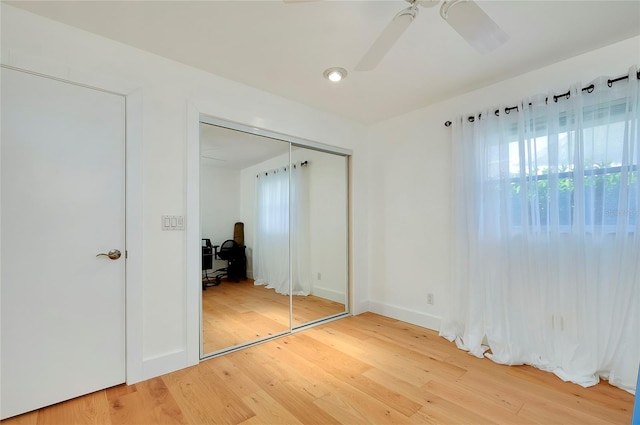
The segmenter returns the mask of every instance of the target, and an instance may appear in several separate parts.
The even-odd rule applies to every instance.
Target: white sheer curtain
[[[593,82],[593,87],[583,91],[578,84],[556,102],[552,94],[524,100],[517,110],[498,115],[486,110],[473,123],[460,117],[453,126],[454,246],[454,276],[451,288],[450,309],[442,323],[441,335],[478,357],[485,355],[496,362],[509,365],[528,364],[553,372],[561,378],[585,386],[594,385],[601,377],[630,392],[635,392],[640,355],[640,235],[638,165],[640,161],[640,91],[636,71],[633,67],[627,80],[610,83],[603,77]]]
[[[310,259],[310,244],[309,219],[310,215],[309,206],[309,176],[306,163],[304,166],[297,164],[292,168],[291,191],[291,245],[292,271],[292,293],[295,295],[310,295],[312,286]]]
[[[256,188],[256,196],[255,229],[253,255],[253,264],[254,284],[259,285],[266,285],[270,288],[275,288],[277,292],[288,294],[289,282],[289,173],[282,169],[258,174]]]
[[[308,187],[306,168],[296,164],[293,168],[293,173],[288,167],[259,174],[256,186],[256,223],[253,254],[253,264],[254,284],[265,285],[281,294],[306,295],[310,293],[311,278],[309,265],[308,232],[308,218],[309,214]],[[290,264],[289,248],[292,254],[292,281],[289,280]]]

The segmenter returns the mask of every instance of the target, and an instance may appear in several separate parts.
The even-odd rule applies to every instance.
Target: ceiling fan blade
[[[394,18],[387,26],[360,61],[355,68],[356,71],[368,71],[373,70],[405,31],[416,16],[418,9],[412,6],[398,13]]]
[[[440,12],[441,16],[473,47],[481,54],[489,53],[506,42],[510,38],[475,2],[468,0],[448,0],[443,3]]]
[[[206,154],[202,154],[201,157],[202,158],[204,158],[221,162],[227,162],[227,160],[205,155]]]

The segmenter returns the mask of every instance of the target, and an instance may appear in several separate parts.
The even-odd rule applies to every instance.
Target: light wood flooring
[[[252,279],[243,280],[238,283],[222,279],[220,286],[210,287],[202,292],[203,332],[203,353],[209,353],[274,335],[288,330],[290,325],[289,314],[289,296],[285,296],[263,286],[255,286]],[[310,295],[308,296],[293,296],[293,327],[299,325],[344,312],[345,305]]]
[[[4,421],[3,425],[34,424],[328,424],[629,424],[632,414],[633,396],[604,382],[589,389],[563,382],[552,374],[526,366],[511,367],[496,364],[487,359],[478,359],[461,351],[432,331],[370,313],[342,319],[203,362],[196,366],[130,386],[121,385]]]

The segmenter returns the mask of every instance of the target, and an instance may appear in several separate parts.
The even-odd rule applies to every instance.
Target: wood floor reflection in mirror
[[[272,336],[289,330],[289,296],[276,293],[273,289],[255,285],[251,278],[235,282],[223,279],[219,285],[211,287],[202,292],[203,344],[203,354],[211,353],[227,348]],[[307,296],[294,296],[296,308],[293,320],[294,324],[305,323],[312,321],[319,317],[331,316],[345,312],[345,305],[311,295]]]

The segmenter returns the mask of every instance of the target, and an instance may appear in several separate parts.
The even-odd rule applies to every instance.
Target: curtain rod
[[[306,167],[310,164],[307,160],[296,163],[292,163],[293,167],[293,168],[297,168],[297,165],[300,165],[302,167]],[[263,173],[266,177],[270,172],[274,173],[278,171],[278,169],[273,169],[262,172],[261,172],[256,175],[256,178],[260,178],[258,177]],[[286,172],[287,170],[287,166],[285,166],[281,168],[281,170]]]
[[[625,80],[629,78],[628,74],[612,79],[607,80],[607,86],[612,87],[613,83]],[[569,99],[570,95],[570,90],[565,93],[558,95],[554,95],[553,98],[554,102],[557,102],[559,98],[563,98]],[[589,93],[593,92],[594,88],[595,88],[594,83],[588,86],[580,89]],[[513,110],[519,111],[519,106],[514,106],[512,107],[506,107],[504,111],[507,115]],[[450,127],[453,123],[449,120],[444,123],[445,127]],[[467,118],[469,122],[475,122],[475,116],[470,116]],[[499,116],[501,110],[497,109],[494,112],[496,116]],[[640,79],[640,70],[636,74],[637,79]],[[477,119],[481,119],[482,114],[479,114]],[[548,98],[546,98],[544,103],[548,103]]]

